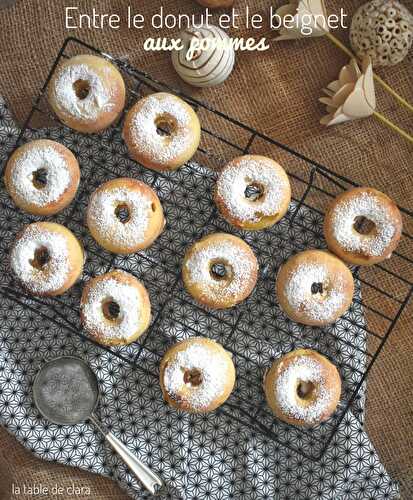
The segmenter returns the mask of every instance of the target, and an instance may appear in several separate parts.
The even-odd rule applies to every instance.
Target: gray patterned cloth
[[[297,207],[293,203],[289,214],[271,230],[255,234],[234,231],[216,214],[210,197],[215,175],[199,165],[190,165],[173,174],[160,176],[139,166],[130,160],[117,130],[106,131],[98,140],[60,128],[27,131],[25,139],[50,138],[63,143],[75,153],[81,165],[82,183],[75,203],[52,219],[69,227],[83,241],[87,254],[85,272],[80,283],[61,299],[36,299],[25,295],[11,279],[6,254],[19,228],[37,218],[18,212],[2,186],[0,193],[2,212],[0,219],[1,279],[3,294],[0,303],[0,422],[26,447],[42,458],[81,468],[113,478],[135,499],[148,497],[90,424],[61,428],[44,420],[33,406],[31,387],[35,374],[45,361],[61,355],[76,355],[86,360],[98,376],[102,397],[98,412],[103,423],[116,434],[143,460],[163,477],[169,488],[165,498],[192,500],[336,499],[345,500],[398,498],[398,487],[388,476],[362,427],[364,400],[364,386],[349,411],[344,415],[345,405],[363,374],[365,341],[362,309],[356,300],[348,313],[334,325],[323,330],[298,326],[287,319],[273,301],[275,270],[292,253],[308,247],[324,248],[320,216],[301,206],[292,225],[290,216]],[[313,430],[305,431],[284,425],[271,416],[265,404],[261,384],[266,368],[281,354],[301,346],[314,348],[327,355],[338,365],[343,381],[343,401],[334,418]],[[90,193],[106,179],[131,175],[151,185],[157,192],[163,204],[167,220],[166,230],[149,250],[125,257],[111,255],[99,248],[89,235],[84,225],[84,213]],[[163,402],[157,378],[160,357],[176,341],[199,334],[216,339],[233,353],[237,369],[237,383],[233,394],[220,411],[204,416],[188,415],[171,409]],[[212,312],[201,308],[185,293],[179,275],[181,260],[187,246],[202,235],[219,230],[238,234],[252,245],[260,263],[261,275],[255,292],[245,303],[229,311]],[[78,313],[79,296],[84,280],[113,268],[122,268],[142,279],[149,291],[153,308],[152,328],[137,343],[107,351],[83,338]],[[4,102],[0,100],[0,159],[3,164],[19,133]],[[331,435],[331,441],[320,461],[313,461],[310,457],[319,454]],[[337,432],[333,433],[334,425],[342,417]]]

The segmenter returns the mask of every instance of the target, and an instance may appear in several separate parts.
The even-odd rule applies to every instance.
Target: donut
[[[305,325],[318,326],[323,326],[333,323],[347,311],[352,302],[354,291],[354,282],[352,274],[346,265],[334,255],[322,250],[307,250],[297,254],[290,258],[281,267],[276,278],[276,293],[279,304],[283,311],[294,321]]]
[[[10,257],[11,268],[16,277],[27,290],[34,295],[49,296],[58,296],[67,291],[80,277],[83,271],[84,255],[82,247],[77,239],[70,230],[59,224],[48,222],[36,222],[26,226],[19,234],[11,250]]]
[[[56,70],[50,81],[48,89],[48,100],[51,107],[57,116],[63,123],[71,128],[84,133],[94,133],[104,130],[117,120],[124,108],[125,104],[126,92],[124,80],[118,69],[105,58],[92,55],[78,55],[64,61]]]
[[[146,248],[152,244],[163,230],[165,223],[162,206],[157,195],[149,186],[142,182],[131,178],[117,178],[101,185],[91,196],[87,211],[87,223],[90,233],[100,246],[111,252],[119,254],[130,254]]]
[[[110,346],[130,344],[142,335],[148,328],[151,318],[151,305],[147,290],[142,283],[129,273],[119,270],[115,270],[88,280],[84,288],[81,299],[81,319],[84,327],[90,337],[101,344]]]
[[[314,426],[328,419],[334,412],[339,402],[341,393],[341,380],[337,369],[328,359],[317,352],[309,349],[297,349],[283,356],[274,362],[265,376],[264,387],[267,403],[276,417],[287,423],[299,426]]]
[[[216,9],[221,8],[227,8],[233,6],[234,2],[234,0],[196,0],[196,2],[200,5],[204,7]]]
[[[402,216],[396,204],[386,195],[372,188],[360,187],[342,193],[334,199],[325,216],[324,233],[329,249],[347,263],[357,265],[372,265],[389,258],[397,246],[402,233]]]
[[[131,157],[139,163],[148,168],[158,171],[171,171],[175,170],[191,159],[199,146],[201,130],[200,123],[197,115],[190,105],[175,95],[161,92],[146,96],[137,102],[128,112],[123,129],[123,137],[126,143]]]
[[[68,148],[56,142],[48,140],[35,140],[19,147],[12,155],[7,164],[4,177],[6,189],[16,205],[21,209],[31,214],[45,216],[52,215],[62,210],[70,204],[76,194],[80,179],[80,172],[78,163],[75,157]]]
[[[258,263],[255,255],[247,243],[235,236],[224,233],[215,233],[206,236],[191,246],[184,257],[183,268],[182,272],[184,284],[189,293],[200,303],[212,308],[219,309],[230,308],[247,298],[255,287],[258,275]]]
[[[288,177],[284,169],[272,159],[257,155],[246,155],[234,159],[226,165],[219,176],[216,185],[214,198],[221,215],[230,223],[239,228],[250,230],[259,230],[272,226],[284,216],[288,209],[291,198],[291,189]]]
[[[161,361],[160,368],[160,383],[164,399],[171,407],[193,413],[205,413],[215,410],[227,400],[233,389],[235,381],[235,368],[230,354],[218,343],[210,339],[201,337],[195,337],[183,341],[176,344],[167,351]]]

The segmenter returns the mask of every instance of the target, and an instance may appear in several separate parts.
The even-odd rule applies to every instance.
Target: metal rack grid
[[[81,284],[90,277],[117,267],[132,273],[145,283],[151,296],[153,317],[150,328],[138,341],[128,346],[110,348],[96,344],[124,362],[133,364],[156,382],[158,376],[157,367],[165,349],[178,340],[193,335],[206,335],[219,341],[233,354],[237,370],[237,384],[231,397],[218,411],[226,425],[243,425],[313,460],[321,459],[349,408],[356,410],[360,389],[413,293],[413,230],[413,214],[402,208],[405,227],[400,245],[390,260],[372,267],[352,269],[357,283],[357,290],[351,310],[333,326],[322,329],[296,325],[285,317],[275,301],[274,282],[277,268],[291,254],[309,247],[323,248],[322,222],[325,205],[343,190],[356,186],[354,182],[226,115],[153,79],[148,75],[75,38],[67,38],[64,43],[18,137],[15,148],[28,140],[28,133],[47,138],[47,129],[37,129],[47,118],[48,123],[67,131],[49,109],[45,93],[51,77],[62,59],[86,52],[102,55],[116,64],[124,76],[128,91],[127,107],[118,124],[101,134],[86,136],[72,133],[70,148],[78,157],[82,172],[82,183],[74,202],[64,211],[50,219],[68,226],[82,240],[88,256],[82,280],[63,296],[56,298],[37,298],[26,294],[3,267],[1,294],[88,342],[93,342],[82,332],[78,311]],[[142,96],[155,91],[167,91],[179,95],[195,108],[202,125],[202,141],[193,161],[175,173],[161,173],[150,171],[130,160],[120,135],[123,120],[127,109]],[[83,220],[89,194],[102,182],[118,176],[136,176],[156,189],[166,212],[167,229],[149,250],[127,257],[113,255],[100,249],[88,234]],[[261,385],[265,370],[278,355],[300,346],[315,348],[328,357],[339,367],[343,383],[342,399],[335,414],[326,422],[314,428],[305,429],[285,424],[275,419],[266,406]],[[247,153],[268,155],[280,162],[287,170],[292,184],[293,200],[285,218],[271,229],[257,233],[236,231],[219,216],[213,204],[211,194],[217,172],[229,159]],[[209,232],[224,231],[241,236],[252,246],[260,262],[260,276],[255,292],[246,302],[230,310],[214,311],[200,306],[185,292],[180,275],[180,262],[187,246]],[[40,219],[19,212],[5,193],[3,185],[1,200],[3,214],[0,223],[6,242],[0,250],[4,257],[20,226]]]

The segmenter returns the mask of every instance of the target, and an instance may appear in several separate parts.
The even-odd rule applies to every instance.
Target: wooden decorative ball
[[[413,16],[407,8],[396,0],[373,0],[361,6],[356,12],[352,20],[350,31],[350,41],[353,49],[360,58],[364,56],[370,56],[374,67],[383,66],[391,66],[400,62],[406,57],[413,42]]]

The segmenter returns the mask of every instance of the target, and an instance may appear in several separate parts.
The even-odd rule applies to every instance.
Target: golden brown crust
[[[402,232],[403,221],[400,211],[392,199],[383,193],[373,188],[363,187],[348,190],[342,193],[335,198],[326,212],[324,223],[324,233],[329,249],[335,254],[347,263],[354,265],[363,265],[367,266],[376,264],[390,257],[392,253],[396,248],[399,242]],[[364,253],[349,251],[343,248],[336,239],[334,235],[333,222],[333,213],[337,205],[355,198],[364,192],[377,198],[383,206],[396,229],[395,233],[390,243],[382,254],[378,256],[367,255]]]
[[[347,311],[352,302],[354,291],[354,280],[351,272],[348,268],[342,261],[332,254],[323,250],[307,250],[290,257],[281,267],[277,275],[276,282],[276,295],[281,308],[292,320],[306,325],[315,326],[324,326],[333,323]],[[322,303],[335,289],[338,281],[342,283],[342,292],[344,295],[344,299],[340,307],[338,305],[333,316],[325,319],[315,317],[303,308],[295,309],[291,304],[286,292],[286,283],[298,267],[302,265],[311,265],[322,264],[327,267],[329,274],[329,278],[323,285],[323,290],[320,298]],[[310,294],[311,290],[307,292]]]
[[[69,257],[69,264],[70,268],[64,283],[60,288],[49,292],[36,292],[32,290],[23,283],[21,284],[30,294],[41,296],[58,296],[63,294],[77,282],[82,274],[84,261],[85,258],[83,248],[81,244],[74,234],[68,229],[62,225],[51,222],[41,221],[25,226],[17,235],[14,245],[23,237],[26,229],[35,225],[38,229],[48,231],[63,236],[65,239],[67,244]]]
[[[85,327],[89,335],[95,340],[101,344],[109,346],[126,345],[135,341],[148,329],[151,319],[151,305],[148,293],[144,285],[132,275],[126,272],[118,270],[114,270],[107,273],[90,279],[85,285],[82,292],[80,307],[80,314],[82,323]],[[96,328],[86,328],[85,324],[84,305],[87,301],[89,295],[98,282],[110,279],[120,283],[123,283],[136,289],[140,297],[142,305],[142,312],[140,325],[136,330],[125,337],[107,337]],[[110,320],[105,319],[110,326]]]
[[[126,90],[123,78],[119,70],[110,62],[105,58],[87,54],[75,56],[63,62],[56,70],[48,86],[48,100],[53,110],[61,121],[69,127],[80,132],[87,133],[95,133],[103,130],[107,128],[118,119],[124,108],[126,96]],[[60,74],[63,69],[74,65],[86,65],[97,74],[105,87],[110,94],[110,100],[111,106],[106,106],[106,110],[101,110],[96,118],[92,120],[74,116],[63,109],[59,97],[55,91],[55,84]]]
[[[149,247],[157,239],[164,229],[165,224],[165,220],[161,203],[155,191],[149,186],[138,180],[130,178],[119,178],[108,181],[97,188],[95,192],[91,196],[87,213],[87,224],[91,234],[98,244],[110,252],[124,255],[136,252]],[[104,192],[110,192],[119,188],[129,190],[143,195],[151,200],[151,210],[149,214],[149,223],[145,234],[144,241],[140,241],[133,245],[131,244],[126,245],[116,244],[111,238],[109,233],[103,234],[97,226],[90,211],[91,201],[96,194]],[[123,205],[122,200],[119,200],[119,205]]]
[[[206,236],[192,245],[187,251],[183,261],[182,271],[183,281],[188,292],[200,303],[208,307],[215,309],[223,309],[232,307],[246,299],[251,294],[255,287],[258,277],[258,262],[256,257],[250,246],[240,238],[227,233],[215,233]],[[250,265],[250,272],[247,276],[243,275],[243,286],[239,291],[226,298],[219,294],[219,292],[206,294],[202,283],[193,282],[188,265],[188,261],[196,254],[216,244],[221,244],[223,243],[229,243],[242,251]],[[222,254],[222,259],[226,261],[226,256]],[[228,283],[232,280],[228,277]]]
[[[264,380],[264,390],[267,402],[275,416],[284,422],[295,425],[302,426],[316,425],[328,419],[334,412],[339,402],[341,394],[341,379],[337,368],[325,357],[315,351],[307,349],[298,349],[289,353],[274,361],[271,367],[266,374]],[[277,380],[280,376],[290,365],[295,363],[302,356],[308,357],[318,362],[321,368],[321,376],[324,381],[325,390],[331,394],[331,398],[318,420],[310,424],[302,419],[294,417],[285,412],[277,400],[276,395],[275,388]],[[301,399],[297,394],[297,403],[305,406],[312,403],[315,397],[315,394],[308,399]],[[314,383],[316,387],[316,394],[318,384]]]
[[[69,149],[57,142],[45,139],[31,141],[21,146],[13,153],[6,166],[4,178],[6,189],[16,205],[21,209],[31,214],[35,215],[46,216],[56,214],[68,206],[72,201],[76,194],[80,180],[80,171],[77,159]],[[16,188],[12,180],[12,174],[16,164],[23,155],[33,149],[46,147],[52,148],[63,157],[67,165],[71,179],[68,187],[58,200],[49,203],[43,206],[38,205],[25,200],[16,192]]]
[[[129,110],[126,116],[122,133],[123,138],[128,148],[129,154],[133,159],[147,168],[157,171],[173,171],[179,168],[193,157],[199,145],[201,136],[201,128],[198,116],[190,105],[175,95],[163,92],[152,94],[141,99]],[[141,111],[147,100],[154,96],[161,101],[167,97],[176,101],[176,103],[185,108],[190,118],[190,123],[189,128],[192,139],[185,150],[180,154],[166,162],[160,161],[160,152],[150,152],[146,151],[137,144],[133,137],[133,122]],[[180,125],[176,125],[178,129]]]
[[[215,9],[232,7],[234,3],[234,0],[196,0],[196,2],[202,6]]]
[[[234,387],[236,375],[235,368],[230,354],[224,349],[222,345],[210,339],[201,337],[195,337],[180,342],[169,348],[163,357],[160,364],[160,384],[163,396],[166,402],[171,406],[177,409],[192,413],[205,413],[213,411],[223,404],[229,397]],[[185,396],[190,393],[190,387],[183,386],[180,396],[182,397],[175,398],[170,395],[166,389],[164,381],[165,374],[165,370],[169,364],[173,362],[179,352],[186,350],[189,346],[194,344],[202,345],[207,348],[212,364],[215,357],[219,357],[221,363],[226,363],[225,376],[226,378],[224,388],[221,395],[217,397],[208,405],[202,408],[196,408],[192,406]]]
[[[267,216],[262,216],[259,221],[255,222],[242,220],[234,216],[229,209],[228,204],[225,198],[219,194],[217,187],[215,187],[214,194],[214,201],[220,213],[229,223],[238,228],[248,230],[262,230],[271,227],[284,217],[288,210],[291,199],[291,188],[288,176],[282,166],[270,158],[259,155],[245,155],[233,159],[225,166],[220,175],[224,172],[226,168],[240,167],[240,163],[248,159],[252,161],[260,161],[272,166],[277,176],[285,182],[286,188],[282,198],[280,210],[276,214]]]

